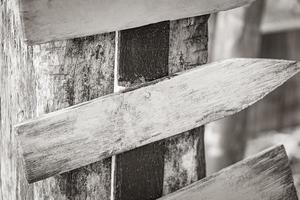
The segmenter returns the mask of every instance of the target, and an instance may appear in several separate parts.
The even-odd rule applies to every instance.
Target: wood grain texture
[[[17,142],[13,128],[14,124],[70,105],[106,94],[113,90],[112,77],[113,73],[114,49],[109,46],[114,47],[114,34],[107,34],[86,39],[65,41],[38,46],[29,47],[23,42],[22,31],[19,13],[18,1],[12,0],[0,2],[0,109],[0,175],[0,200],[18,200],[57,199],[61,200],[72,199],[96,199],[100,197],[104,199],[109,199],[110,185],[110,164],[109,159],[73,172],[30,185],[26,181],[23,168],[22,161],[18,155]]]
[[[162,200],[180,200],[184,199],[195,200],[201,199],[218,200],[266,200],[272,199],[273,200],[298,200],[292,177],[291,171],[288,164],[288,159],[283,146],[281,146],[267,150],[255,156],[242,161],[219,172],[211,176],[201,180],[179,191],[159,199]]]
[[[241,57],[254,58],[259,57],[261,41],[261,35],[260,28],[265,5],[265,1],[256,1],[249,6],[236,9],[224,12],[218,13],[214,33],[214,42],[212,48],[211,59],[215,61],[217,60],[230,58]],[[206,127],[207,134],[206,135],[207,152],[208,173],[216,172],[243,159],[246,145],[247,135],[246,129],[248,108],[244,111],[209,124]],[[264,123],[266,119],[260,122]],[[217,151],[221,153],[216,154]]]
[[[29,50],[23,40],[19,12],[18,1],[14,0],[4,0],[0,2],[0,88],[0,159],[0,200],[7,200],[33,199],[33,187],[27,183],[21,161],[18,156],[17,146],[17,142],[13,129],[13,125],[27,119],[29,119],[35,116],[36,98],[35,100],[34,70],[30,62]]]
[[[23,17],[23,23],[25,31],[26,39],[29,43],[42,43],[47,41],[56,40],[79,37],[113,31],[137,27],[167,20],[173,20],[188,17],[203,15],[244,5],[254,0],[224,0],[221,2],[218,0],[193,0],[188,1],[180,0],[154,0],[150,1],[142,0],[117,0],[113,1],[107,0],[91,0],[83,2],[79,0],[54,0],[50,1],[46,0],[22,0],[20,13]]]
[[[126,87],[150,81],[177,72],[187,70],[207,62],[207,23],[208,16],[203,16],[173,21],[160,23],[120,32],[121,37],[120,42],[120,49],[119,84]],[[177,190],[202,178],[205,176],[204,139],[204,129],[202,127],[159,142],[149,144],[145,146],[116,156],[117,163],[116,168],[116,186],[115,199],[153,199]]]
[[[204,127],[198,127],[165,140],[164,165],[164,178],[163,195],[171,193],[200,179],[205,177],[206,173],[206,163],[204,153]],[[168,66],[170,75],[183,71],[205,64],[207,62],[208,40],[208,28],[207,23],[209,16],[207,15],[173,21],[170,22],[169,54],[169,62]]]
[[[183,71],[194,68],[200,65],[206,64],[208,55],[208,27],[207,22],[210,15],[205,15],[196,17],[170,21],[170,27],[169,50],[169,56],[168,65],[170,75]]]
[[[300,161],[299,154],[300,147],[298,146],[300,139],[299,125],[300,119],[300,76],[298,74],[265,98],[265,99],[249,109],[248,121],[251,126],[247,126],[247,131],[251,134],[247,134],[250,136],[246,148],[252,152],[275,144],[279,141],[283,141],[288,144],[286,145],[293,173],[296,188],[299,196],[300,192],[300,173],[299,168]],[[300,30],[290,30],[285,32],[265,34],[262,38],[261,55],[263,57],[283,59],[287,59],[300,60]]]
[[[20,124],[15,127],[22,149],[22,154],[24,158],[28,181],[32,182],[95,162],[107,157],[181,133],[218,119],[238,112],[256,102],[285,82],[299,71],[299,63],[293,61],[254,59],[230,59],[196,68],[185,73],[153,82],[148,86],[135,89],[130,89],[122,93],[110,95],[69,108],[54,112],[34,120]]]
[[[200,126],[202,127],[196,128],[165,140],[164,165],[164,176],[163,195],[169,194],[176,191],[201,179],[206,176],[206,167],[204,137],[204,126]]]
[[[102,96],[113,92],[114,54],[114,49],[115,33],[99,35],[89,37],[50,43],[33,46],[33,63],[36,74],[37,115],[51,112]],[[110,199],[111,158],[53,177],[37,183],[34,192],[36,199],[98,199],[100,198],[106,200]]]
[[[287,31],[296,30],[300,28],[300,4],[299,0],[279,0],[275,1],[271,0],[266,0],[267,4],[262,25],[261,28],[262,33],[271,33]]]
[[[286,148],[290,166],[292,170],[292,173],[294,180],[295,187],[297,191],[298,197],[300,194],[300,150],[299,146],[300,140],[300,131],[299,127],[293,127],[295,128],[290,128],[279,131],[274,131],[260,132],[259,136],[255,137],[257,138],[252,138],[247,141],[245,155],[246,156],[252,155],[257,153],[261,151],[276,145],[284,144]]]

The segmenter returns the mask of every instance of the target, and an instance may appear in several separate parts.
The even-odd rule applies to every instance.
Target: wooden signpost
[[[229,60],[202,66],[207,60],[207,16],[193,17],[241,6],[252,2],[254,0],[195,1],[171,0],[156,0],[150,2],[143,0],[112,1],[106,0],[95,0],[81,1],[77,0],[29,1],[5,0],[0,3],[1,40],[0,51],[0,119],[0,137],[4,145],[0,145],[0,198],[9,199],[114,199],[118,200],[135,199],[155,199],[189,185],[205,176],[203,124],[237,112],[254,103],[279,86],[299,71],[299,64],[293,61],[271,60],[251,60],[243,59]],[[288,194],[282,188],[290,190],[290,199],[294,200],[293,186],[289,174],[288,167],[284,168],[281,161],[285,161],[283,149],[278,148],[260,156],[264,161],[281,169],[284,174],[274,172],[279,178],[283,176],[288,184],[274,185],[267,196]],[[123,92],[112,94],[117,81],[119,85],[130,88]],[[246,161],[242,165],[252,166],[256,159]],[[30,182],[39,181],[29,186],[26,179]],[[250,171],[241,169],[244,175]],[[14,129],[14,125],[25,120]],[[276,183],[277,179],[272,179],[270,183]],[[232,168],[239,173],[239,167]],[[194,195],[193,191],[188,190],[190,194]]]
[[[207,123],[238,112],[259,100],[289,79],[299,71],[300,67],[297,62],[276,60],[244,59],[231,59],[206,65],[178,75],[153,82],[137,89],[130,89],[122,93],[110,95],[68,108],[57,111],[17,126],[15,131],[18,133],[26,168],[28,181],[32,182],[64,172],[72,170],[122,152],[126,151],[187,131]],[[229,93],[232,95],[224,95]]]
[[[206,63],[207,59],[208,28],[207,25],[208,16],[202,16],[172,21],[168,21],[160,23],[123,31],[119,32],[120,37],[119,42],[119,58],[118,75],[119,85],[125,87],[137,85],[170,75],[176,72],[187,70]],[[115,179],[115,199],[126,200],[154,199],[177,190],[198,180],[205,177],[204,136],[204,127],[197,128],[170,138],[169,138],[123,153],[116,156]]]

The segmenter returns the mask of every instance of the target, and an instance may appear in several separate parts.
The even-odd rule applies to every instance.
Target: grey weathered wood
[[[71,38],[90,35],[136,27],[166,20],[173,20],[187,17],[191,17],[229,9],[244,5],[254,0],[225,0],[221,1],[217,0],[192,0],[188,1],[182,0],[154,0],[150,1],[144,0],[91,0],[87,1],[75,0],[54,0],[50,1],[46,0],[21,0],[20,12],[23,17],[23,25],[25,30],[26,40],[30,43],[41,43],[46,41]]]
[[[296,188],[299,196],[300,192],[300,166],[300,146],[297,145],[300,141],[300,133],[299,129],[300,115],[300,74],[298,74],[288,81],[261,101],[248,109],[247,123],[246,130],[248,137],[246,148],[251,152],[258,151],[271,145],[278,144],[278,142],[287,143],[286,145],[293,173]],[[262,38],[261,53],[260,57],[270,58],[296,60],[300,60],[300,30],[290,30],[285,32],[265,34]]]
[[[110,95],[49,114],[34,120],[21,124],[16,127],[24,158],[28,181],[33,182],[53,175],[71,170],[116,154],[166,138],[195,128],[212,121],[238,112],[261,99],[294,75],[300,70],[300,64],[294,61],[254,59],[231,59],[223,61],[205,65],[176,76],[154,82],[148,86],[129,90],[122,93]]]
[[[290,128],[279,131],[274,131],[260,132],[257,137],[248,139],[246,145],[245,156],[252,155],[264,150],[273,146],[282,144],[286,147],[286,151],[288,156],[289,162],[294,180],[295,187],[297,191],[298,197],[300,194],[300,149],[299,145],[300,141],[300,126],[295,128]]]
[[[255,58],[259,56],[261,41],[261,36],[260,27],[264,10],[265,1],[255,1],[250,6],[238,8],[230,11],[222,12],[217,14],[217,21],[214,32],[214,42],[212,47],[210,56],[213,61],[230,58],[239,57]],[[207,125],[207,137],[206,144],[208,145],[206,151],[208,161],[208,172],[216,172],[242,159],[243,158],[246,144],[247,132],[245,131],[246,127],[247,109],[235,115],[230,116]],[[217,148],[222,153],[215,154]],[[264,119],[262,123],[266,122]]]
[[[208,40],[207,35],[207,20],[209,16],[200,16],[191,18],[163,22],[138,28],[120,31],[119,80],[121,85],[128,87],[149,81],[175,73],[193,68],[206,63],[207,61],[207,44]],[[205,177],[204,138],[204,128],[200,127],[195,129],[161,141],[152,143],[116,156],[115,193],[115,199],[126,200],[154,199],[177,190],[198,180]]]
[[[0,200],[8,200],[33,199],[33,186],[28,184],[25,178],[21,160],[18,156],[17,149],[17,142],[13,130],[13,125],[21,121],[22,120],[29,119],[34,116],[36,103],[34,85],[35,85],[34,76],[34,71],[29,62],[29,55],[30,49],[22,42],[23,40],[18,10],[18,0],[4,0],[0,2]]]
[[[289,167],[287,155],[283,146],[279,146],[265,151],[255,156],[242,161],[219,172],[211,176],[201,180],[179,191],[159,199],[160,200],[180,200],[184,199],[193,200],[205,199],[210,200],[271,200],[298,200],[292,177],[291,171]]]
[[[29,47],[24,41],[18,8],[19,0],[2,0],[0,4],[0,144],[0,200],[34,200],[57,199],[61,200],[72,199],[97,199],[106,200],[110,199],[110,158],[65,174],[53,177],[34,184],[28,184],[25,175],[22,165],[22,161],[17,152],[17,141],[12,127],[17,123],[40,115],[49,112],[92,99],[111,92],[113,87],[114,43],[114,33],[93,36],[86,38],[67,40]]]
[[[164,140],[165,151],[164,154],[164,176],[163,195],[169,194],[205,177],[206,173],[205,147],[204,140],[204,127],[202,126],[177,135]],[[208,26],[207,22],[209,18],[209,14],[205,16],[201,16],[173,21],[170,21],[169,61],[168,59],[169,75],[197,67],[198,66],[206,64],[208,59]]]
[[[266,0],[267,4],[265,11],[263,22],[261,28],[262,33],[270,33],[286,31],[291,30],[296,30],[300,28],[300,4],[299,0]]]
[[[115,33],[108,33],[99,35],[56,42],[32,46],[33,66],[36,75],[34,81],[36,85],[36,102],[37,106],[36,111],[38,116],[61,109],[108,94],[113,92]],[[111,187],[111,157],[81,168],[49,178],[45,180],[35,183],[34,195],[36,199],[58,199],[62,200],[71,199],[94,199],[109,200]]]

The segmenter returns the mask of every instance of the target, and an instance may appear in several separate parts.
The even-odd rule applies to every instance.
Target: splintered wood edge
[[[28,181],[33,182],[61,173],[75,169],[111,156],[157,141],[176,135],[229,115],[236,113],[256,102],[281,85],[290,78],[300,71],[300,65],[294,61],[255,59],[231,59],[205,65],[197,68],[169,77],[145,84],[138,88],[130,89],[124,92],[105,96],[94,100],[48,114],[36,119],[15,126],[23,153]]]
[[[127,29],[168,20],[172,20],[203,15],[247,5],[255,0],[224,0],[220,2],[220,0],[192,0],[188,1],[182,0],[170,0],[166,1],[156,0],[150,2],[146,0],[116,0],[113,2],[109,0],[94,0],[88,1],[74,0],[54,0],[50,1],[46,0],[20,0],[20,12],[26,40],[30,44],[44,43],[49,41],[67,39],[92,35],[107,32]]]
[[[294,186],[292,174],[289,164],[287,155],[283,145],[268,149],[254,156],[237,163],[221,171],[188,186],[178,191],[157,200],[179,200],[183,199],[196,200],[200,199],[219,200],[223,199],[238,200],[242,199],[245,200],[254,200],[252,199],[263,200],[275,199],[277,200],[282,199],[297,200],[297,194]]]

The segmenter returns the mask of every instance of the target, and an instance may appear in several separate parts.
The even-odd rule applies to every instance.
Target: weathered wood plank
[[[298,197],[300,194],[300,173],[299,169],[300,159],[300,146],[297,145],[300,141],[300,133],[299,129],[300,115],[300,76],[298,74],[288,81],[261,101],[248,109],[247,123],[246,130],[248,136],[246,148],[250,152],[258,151],[261,149],[280,143],[286,143],[287,151],[292,169],[296,188],[298,192]],[[270,58],[296,60],[300,60],[300,30],[291,30],[278,33],[265,34],[262,38],[261,53],[260,57]]]
[[[268,199],[277,200],[281,200],[285,199],[292,200],[298,200],[292,177],[291,171],[289,167],[287,155],[283,146],[280,146],[275,148],[267,150],[253,157],[240,162],[221,171],[211,176],[201,180],[179,191],[159,199],[160,200],[180,200],[184,199],[195,200],[201,199],[218,200],[270,200]]]
[[[0,110],[0,200],[7,200],[33,199],[33,186],[28,184],[24,175],[21,159],[18,157],[16,136],[14,138],[13,125],[27,119],[34,117],[36,104],[35,91],[34,70],[31,65],[29,59],[29,54],[30,50],[23,41],[22,29],[21,26],[17,0],[4,0],[0,2],[0,105],[1,109]]]
[[[34,70],[36,74],[35,79],[36,86],[37,108],[37,116],[64,108],[105,95],[113,92],[114,56],[115,33],[108,33],[99,35],[81,38],[49,43],[41,45],[34,45],[32,53]],[[99,198],[106,200],[110,200],[111,157],[93,164],[59,175],[50,178],[35,184],[34,195],[36,199],[58,199],[62,200],[71,199],[95,199]]]
[[[277,1],[270,0],[265,1],[267,2],[263,22],[261,28],[262,33],[270,33],[286,31],[291,30],[296,30],[300,28],[300,2],[297,0],[275,0]]]
[[[60,173],[65,172],[119,153],[145,145],[195,128],[212,121],[238,112],[259,100],[297,73],[300,69],[299,63],[292,61],[256,59],[231,59],[199,67],[182,74],[153,82],[148,86],[135,89],[130,89],[122,93],[110,95],[49,114],[34,120],[20,124],[16,128],[22,149],[29,183]]]
[[[223,59],[239,57],[248,58],[255,58],[259,56],[261,41],[261,35],[260,28],[265,5],[265,1],[254,1],[251,5],[224,12],[218,13],[214,33],[214,44],[213,42],[211,57],[213,61]],[[243,159],[246,144],[247,132],[246,133],[247,115],[248,109],[236,114],[209,124],[206,126],[207,134],[206,144],[207,144],[206,152],[208,161],[208,173],[216,172]],[[219,149],[220,154],[216,154],[217,149]]]
[[[121,85],[126,87],[146,82],[181,71],[187,70],[207,62],[207,22],[208,16],[201,16],[192,18],[160,23],[120,32],[120,53],[119,80]],[[202,127],[165,140],[149,144],[140,148],[132,150],[116,156],[116,184],[115,199],[123,200],[128,199],[132,200],[137,199],[152,199],[157,198],[181,188],[196,181],[205,176],[204,141],[204,130]]]
[[[0,4],[0,106],[0,194],[0,200],[18,200],[57,199],[61,200],[72,199],[95,199],[100,198],[104,200],[110,199],[110,158],[69,173],[42,181],[35,184],[28,184],[25,177],[21,159],[18,155],[16,138],[13,129],[14,124],[40,115],[49,112],[100,96],[112,92],[113,85],[114,33],[73,40],[68,40],[31,47],[24,43],[20,17],[18,0],[2,0]]]
[[[180,189],[206,176],[206,164],[204,146],[204,127],[202,126],[188,131],[164,140],[165,142],[164,146],[165,150],[164,155],[164,178],[163,195],[165,195]],[[172,21],[170,23],[169,66],[169,75],[194,68],[201,65],[206,64],[208,55],[208,25],[207,23],[209,15],[195,17]]]
[[[107,0],[91,0],[87,1],[75,0],[54,0],[50,1],[46,0],[22,0],[20,11],[23,18],[23,23],[25,30],[26,40],[30,43],[42,43],[47,41],[79,37],[113,31],[137,27],[166,20],[173,20],[183,18],[196,16],[233,8],[244,5],[254,0],[225,0],[221,1],[217,0],[192,0],[188,1],[182,0],[154,0],[150,1],[144,0],[117,0],[113,1]]]
[[[297,191],[298,197],[300,194],[300,149],[299,145],[300,141],[300,131],[299,126],[295,128],[290,128],[279,131],[274,131],[260,132],[258,137],[248,139],[246,145],[245,156],[252,155],[271,147],[275,145],[279,145],[283,144],[286,148],[287,153],[294,180],[295,187]]]
[[[205,177],[206,175],[206,162],[205,155],[204,132],[204,126],[202,126],[191,130],[172,137],[165,140],[165,148],[164,157],[165,161],[164,166],[164,176],[163,195],[169,194],[195,182]]]

